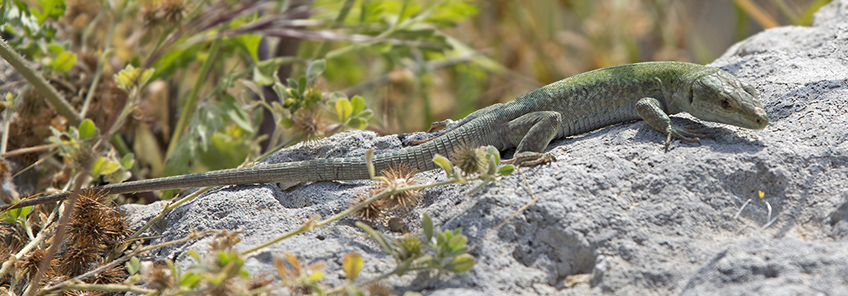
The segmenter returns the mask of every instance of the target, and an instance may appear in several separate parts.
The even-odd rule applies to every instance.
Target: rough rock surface
[[[720,67],[755,85],[772,123],[762,132],[708,123],[713,139],[703,139],[700,144],[674,142],[669,152],[662,152],[664,137],[642,122],[618,125],[551,143],[548,149],[559,161],[522,170],[530,189],[517,173],[469,195],[475,184],[426,189],[422,205],[401,218],[412,232],[419,232],[420,214],[426,211],[443,230],[461,227],[471,243],[481,243],[472,253],[477,262],[473,269],[463,274],[431,278],[426,275],[395,277],[385,281],[399,292],[413,290],[429,295],[606,295],[848,295],[848,0],[831,2],[816,15],[813,27],[782,27],[762,32],[730,48],[713,66]],[[368,181],[312,183],[286,192],[274,184],[218,188],[180,207],[153,229],[156,243],[183,237],[192,230],[244,228],[240,249],[248,249],[300,226],[305,220],[316,215],[326,217],[346,209],[353,197],[369,189]],[[246,261],[250,273],[274,273],[271,257],[289,251],[307,262],[326,261],[327,284],[342,284],[341,260],[348,251],[364,255],[363,280],[392,269],[393,259],[379,251],[379,247],[347,219],[276,244]],[[309,147],[298,146],[278,153],[269,163],[317,157],[360,155],[369,147],[387,151],[402,146],[398,136],[377,137],[371,132],[339,134]],[[182,264],[189,262],[185,250],[207,250],[208,238],[152,253],[152,258],[176,258]],[[137,222],[147,219],[163,205],[125,207]],[[485,235],[535,196],[539,200],[482,242]],[[418,175],[424,182],[445,179],[439,170]],[[674,120],[682,124],[699,124],[685,114]],[[384,233],[392,233],[387,227],[377,227]]]

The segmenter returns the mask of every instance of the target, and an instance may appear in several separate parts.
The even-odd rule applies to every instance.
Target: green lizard
[[[702,129],[678,127],[672,124],[668,115],[682,112],[686,112],[702,120],[728,124],[751,129],[764,129],[769,121],[754,88],[725,71],[700,65],[680,62],[649,62],[604,68],[580,74],[545,86],[523,95],[507,103],[493,105],[474,112],[460,120],[435,123],[434,126],[447,128],[439,136],[420,145],[374,156],[373,162],[377,172],[388,169],[391,165],[404,164],[420,171],[432,170],[438,167],[432,160],[436,154],[447,155],[461,145],[475,146],[491,145],[502,151],[515,147],[515,164],[534,164],[550,160],[543,152],[552,139],[579,134],[617,123],[640,119],[667,136],[665,143],[667,149],[672,137],[691,142],[708,135]],[[106,185],[94,188],[112,194],[182,188],[264,183],[370,179],[364,157],[346,157],[261,165]],[[66,192],[28,199],[12,206],[19,207],[64,199],[70,194]],[[11,205],[3,205],[0,210],[9,209]]]

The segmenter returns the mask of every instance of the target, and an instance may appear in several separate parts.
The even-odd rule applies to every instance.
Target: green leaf
[[[284,128],[290,128],[294,126],[294,122],[289,118],[284,116],[282,116],[278,122],[278,125]]]
[[[53,19],[57,19],[64,15],[65,9],[65,4],[64,0],[39,0],[38,3],[41,6],[42,12],[37,9],[31,9],[30,11],[38,20],[40,26],[49,18]]]
[[[306,72],[306,78],[309,85],[313,84],[320,75],[325,71],[326,67],[326,60],[320,59],[311,63],[308,68]]]
[[[309,283],[314,283],[324,278],[325,274],[321,271],[315,271],[307,277],[306,282]]]
[[[53,65],[53,71],[56,72],[63,73],[69,71],[75,64],[77,60],[77,56],[72,52],[68,51],[64,51],[57,56],[54,60]]]
[[[426,22],[439,24],[445,26],[452,26],[456,23],[466,19],[477,13],[478,9],[471,1],[457,0],[450,0],[446,1],[443,1],[433,9],[433,13],[428,16],[425,20]]]
[[[467,254],[463,254],[456,257],[452,260],[446,265],[444,267],[446,270],[457,273],[461,273],[465,272],[469,270],[474,266],[475,262],[474,258]]]
[[[365,109],[365,103],[363,98],[357,95],[351,99],[351,103],[353,107],[353,111],[352,112],[353,114],[357,114],[361,111]]]
[[[279,67],[273,60],[266,60],[264,61],[260,61],[256,63],[252,70],[252,80],[258,84],[265,86],[273,84],[275,81],[274,77],[276,72]]]
[[[423,213],[422,216],[422,227],[426,240],[428,243],[432,241],[434,230],[432,219],[430,217],[427,213]]]
[[[92,166],[91,171],[91,175],[92,177],[96,178],[102,173],[100,173],[105,162],[107,161],[105,157],[99,157]]]
[[[51,43],[47,45],[47,51],[52,54],[57,55],[65,51],[65,47],[60,44],[53,42],[51,42]]]
[[[456,235],[451,237],[448,243],[448,245],[450,249],[453,254],[460,254],[464,252],[466,248],[465,246],[467,242],[467,237],[463,235]]]
[[[362,257],[357,253],[348,253],[343,260],[343,269],[349,281],[355,281],[359,274],[364,264]]]
[[[78,128],[79,132],[79,139],[82,140],[86,140],[91,138],[95,135],[96,129],[95,124],[90,119],[86,119],[82,122],[81,122]]]
[[[185,273],[179,281],[178,285],[179,287],[191,289],[199,285],[201,278],[199,274],[193,273]]]
[[[358,130],[364,129],[368,126],[367,121],[361,118],[353,118],[349,121],[348,126],[353,129],[360,129]]]
[[[500,163],[500,155],[498,149],[493,146],[489,145],[488,147],[487,145],[487,153],[493,157],[494,157],[495,164],[496,163]]]
[[[129,274],[129,275],[133,275],[139,271],[140,269],[140,260],[135,256],[133,256],[130,260],[125,263],[125,265]]]
[[[236,36],[235,38],[243,49],[250,55],[254,62],[259,62],[258,51],[259,45],[262,39],[262,36],[258,34],[243,34],[245,35]]]
[[[17,223],[27,216],[32,210],[33,206],[29,206],[21,208],[12,209],[0,214],[0,217],[2,217],[2,221],[6,223],[11,224]]]
[[[239,269],[238,276],[239,278],[244,279],[246,280],[251,278],[247,270],[243,269]]]
[[[305,76],[301,76],[299,79],[297,89],[299,94],[304,94],[306,93],[306,89],[308,85],[307,80]]]
[[[108,175],[113,173],[120,169],[120,164],[116,163],[117,162],[106,161],[102,167],[100,173],[103,175]]]
[[[452,175],[453,173],[453,168],[452,164],[449,159],[441,155],[437,154],[433,159],[433,163],[434,162],[445,171],[448,175]]]
[[[134,155],[133,153],[129,153],[125,155],[121,159],[120,163],[123,168],[128,170],[132,168],[134,165]]]
[[[149,81],[152,77],[155,72],[155,69],[151,68],[147,69],[144,69],[141,73],[140,77],[137,82],[138,87],[144,87]]]
[[[373,112],[370,110],[365,110],[358,114],[357,117],[361,118],[367,121],[368,120],[373,117]]]
[[[352,115],[353,109],[353,108],[350,102],[346,99],[340,99],[336,101],[335,105],[335,109],[338,115],[339,121],[342,122],[346,122],[348,118]]]
[[[505,165],[498,168],[497,173],[499,175],[504,176],[509,175],[513,172],[515,168],[513,165],[509,164],[507,165]]]

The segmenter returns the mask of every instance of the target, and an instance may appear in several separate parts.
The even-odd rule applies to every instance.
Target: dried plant
[[[353,214],[361,220],[372,222],[377,222],[385,217],[384,212],[384,204],[380,199],[367,205]],[[366,191],[361,194],[356,195],[353,202],[352,206],[355,206],[363,202],[364,202],[372,196],[373,192],[369,191]]]
[[[454,165],[459,168],[466,177],[471,175],[484,173],[487,167],[486,149],[479,149],[466,144],[461,144],[449,156],[449,158]]]
[[[387,179],[388,183],[379,183],[372,188],[372,196],[378,194],[383,191],[392,188],[398,188],[416,185],[419,181],[414,175],[418,172],[407,165],[391,166],[389,169],[382,172],[382,175]],[[422,190],[407,190],[394,194],[382,200],[387,210],[394,210],[398,208],[410,209],[418,205],[423,195]]]

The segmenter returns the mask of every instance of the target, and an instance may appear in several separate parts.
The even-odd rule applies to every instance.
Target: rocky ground
[[[772,123],[764,130],[755,131],[706,122],[713,137],[694,144],[674,142],[669,152],[662,151],[664,137],[642,121],[609,127],[583,135],[555,141],[547,148],[559,161],[522,169],[529,188],[517,173],[471,194],[474,183],[426,189],[422,205],[400,218],[411,232],[419,232],[420,213],[428,213],[443,230],[461,227],[471,243],[481,243],[472,253],[477,263],[469,272],[448,276],[410,275],[385,281],[398,292],[413,290],[429,295],[709,295],[848,295],[848,0],[833,1],[817,13],[812,27],[781,27],[762,32],[735,45],[712,64],[734,74],[756,87]],[[286,192],[274,184],[219,188],[180,207],[152,230],[156,243],[182,237],[193,230],[245,228],[241,249],[258,245],[295,228],[314,215],[326,217],[348,208],[353,197],[369,189],[368,181],[312,183]],[[246,261],[251,273],[273,273],[272,256],[291,251],[306,262],[325,261],[329,284],[341,284],[341,260],[347,252],[358,252],[366,260],[361,278],[370,278],[393,268],[393,260],[358,229],[348,217],[332,225],[273,245]],[[361,155],[366,149],[389,150],[402,147],[398,136],[378,137],[365,131],[337,135],[309,147],[295,147],[276,154],[269,163],[317,157]],[[188,262],[187,250],[206,250],[207,238],[158,251],[149,260],[175,258],[182,263]],[[133,221],[145,221],[163,205],[126,206]],[[534,197],[539,200],[490,237],[483,237]],[[444,179],[442,171],[420,173],[419,178],[426,182]],[[685,114],[674,121],[681,124],[700,124]],[[379,231],[393,233],[384,225]]]

